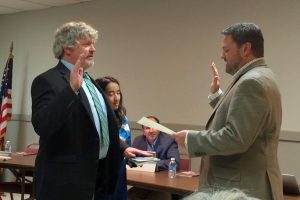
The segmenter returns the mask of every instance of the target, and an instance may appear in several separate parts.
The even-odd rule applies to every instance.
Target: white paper
[[[9,157],[11,156],[11,152],[4,151],[0,151],[0,156],[4,156]]]
[[[153,163],[160,161],[160,160],[159,158],[151,157],[135,157],[130,159],[136,163],[150,163],[148,162],[152,163],[155,162]]]
[[[9,156],[4,156],[0,155],[0,160],[5,160],[3,161],[10,160],[13,158]]]
[[[146,163],[140,166],[131,168],[127,165],[126,166],[127,170],[132,171],[136,171],[151,172],[155,172],[156,167],[156,163]]]
[[[174,131],[164,126],[149,119],[145,117],[143,117],[138,121],[137,122],[137,123],[142,125],[145,126],[152,128],[153,128],[162,132],[169,134],[173,134],[174,132]]]

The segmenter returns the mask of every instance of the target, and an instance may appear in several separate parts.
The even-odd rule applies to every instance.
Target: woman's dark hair
[[[123,105],[123,96],[121,90],[120,85],[117,79],[114,78],[110,76],[104,76],[106,77],[102,77],[95,80],[96,82],[101,88],[104,92],[106,92],[106,88],[109,83],[114,83],[118,84],[118,85],[120,89],[120,102],[119,107],[118,109],[114,111],[116,115],[118,122],[119,126],[120,125],[122,124],[122,120],[125,118],[126,114],[126,109]]]

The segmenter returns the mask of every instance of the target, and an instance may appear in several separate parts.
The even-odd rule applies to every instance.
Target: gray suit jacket
[[[277,156],[277,150],[282,117],[281,96],[274,79],[274,75],[271,70],[267,67],[263,59],[259,59],[248,66],[237,72],[232,83],[222,97],[211,103],[214,108],[213,112],[206,126],[206,130],[200,131],[189,131],[187,138],[187,147],[190,156],[203,156],[201,167],[201,181],[200,190],[213,189],[218,189],[239,188],[251,196],[266,200],[272,199],[279,200],[283,199],[281,174],[278,163]]]

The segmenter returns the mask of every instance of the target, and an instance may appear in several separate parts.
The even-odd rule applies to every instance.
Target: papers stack
[[[0,160],[6,161],[7,160],[11,160],[12,158],[13,157],[5,156],[1,156],[0,154]]]
[[[4,151],[0,151],[0,156],[4,156],[9,157],[11,156],[11,152]]]
[[[0,152],[0,160],[8,160],[12,159],[11,156],[11,152],[1,151]]]
[[[137,157],[129,159],[135,164],[137,165],[135,166],[142,166],[144,164],[148,163],[152,163],[156,164],[156,161],[157,163],[160,159],[153,157]]]
[[[153,157],[137,157],[127,160],[129,161],[128,163],[132,162],[131,163],[127,168],[127,170],[138,171],[151,172],[155,172],[156,168],[156,164],[160,159]]]

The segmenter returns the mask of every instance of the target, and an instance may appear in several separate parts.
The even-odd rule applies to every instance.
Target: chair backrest
[[[180,170],[189,171],[191,170],[191,159],[187,158],[181,158],[180,161]]]
[[[300,189],[295,176],[290,174],[282,174],[283,186],[283,190],[284,194],[300,194]]]
[[[39,148],[39,144],[33,143],[31,144],[30,144],[26,147],[25,151],[24,151],[26,155],[33,155],[38,153]]]

